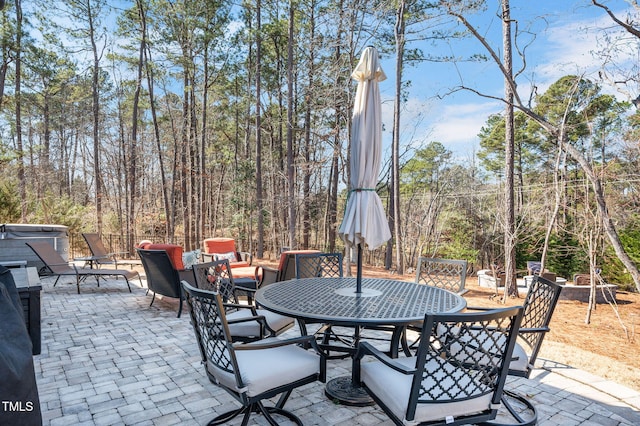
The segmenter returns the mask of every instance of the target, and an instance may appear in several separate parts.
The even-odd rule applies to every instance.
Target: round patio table
[[[406,326],[412,323],[422,321],[426,313],[452,313],[462,311],[466,306],[466,300],[461,296],[440,288],[412,282],[372,278],[362,278],[362,293],[356,293],[356,278],[345,277],[341,278],[304,278],[274,283],[259,289],[255,295],[256,302],[262,307],[277,313],[296,318],[300,325],[302,334],[306,334],[305,323],[320,323],[338,326],[361,327],[390,326],[394,328],[391,341],[392,356],[396,356],[400,337]],[[328,382],[325,391],[328,397],[349,405],[367,405],[373,403],[364,390],[352,384],[350,377],[339,377]],[[357,332],[354,348],[358,341]]]

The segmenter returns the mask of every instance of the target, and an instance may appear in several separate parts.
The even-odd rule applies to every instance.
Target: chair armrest
[[[540,327],[536,328],[520,328],[518,331],[519,334],[526,333],[545,333],[550,331],[550,327]]]
[[[216,254],[214,253],[201,253],[201,257],[203,262],[210,262],[216,260]],[[208,257],[208,261],[207,259]]]
[[[355,356],[353,357],[352,372],[352,377],[353,383],[357,384],[361,383],[360,376],[360,364],[363,357],[369,355],[374,357],[390,368],[403,374],[410,375],[414,374],[417,370],[414,368],[410,368],[400,363],[394,358],[389,357],[389,356],[376,348],[368,342],[359,342]]]
[[[244,287],[243,286],[235,285],[235,290],[243,291],[247,292],[254,293],[258,290],[257,289]]]
[[[262,315],[257,315],[255,316],[232,319],[227,321],[227,324],[233,324],[256,321],[262,324],[266,324],[266,318]]]
[[[253,257],[252,256],[249,252],[237,252],[238,259],[244,261],[249,262],[249,266],[253,265],[252,264]]]
[[[308,344],[313,346],[315,342],[314,336],[301,336],[288,339],[277,339],[275,338],[264,341],[253,342],[247,343],[240,343],[234,344],[234,349],[239,350],[253,350],[266,349],[290,345],[295,344],[299,345],[303,345]]]
[[[481,307],[471,306],[467,306],[466,309],[466,311],[487,311],[495,309],[496,308],[486,307]]]
[[[261,315],[258,315],[255,306],[251,305],[242,304],[230,303],[226,302],[222,304],[226,307],[238,309],[249,309],[251,310],[254,317],[258,317]]]

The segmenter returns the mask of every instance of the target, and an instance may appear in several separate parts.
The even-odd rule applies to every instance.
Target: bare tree
[[[581,167],[585,175],[592,185],[603,227],[617,256],[629,272],[639,293],[640,291],[640,271],[635,263],[626,252],[618,234],[608,209],[601,180],[584,154],[571,143],[565,130],[564,123],[553,123],[536,112],[522,101],[516,89],[517,84],[513,75],[505,69],[498,54],[490,45],[485,37],[481,35],[475,27],[467,20],[465,16],[449,7],[448,13],[456,17],[483,46],[487,51],[505,78],[505,82],[510,86],[514,97],[513,103],[515,107],[536,122],[556,140],[560,148],[576,161]],[[462,85],[459,89],[468,90],[484,97],[501,101],[509,105],[509,100],[482,93],[476,89]]]

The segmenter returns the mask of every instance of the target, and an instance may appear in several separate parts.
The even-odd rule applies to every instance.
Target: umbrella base
[[[325,389],[325,395],[333,401],[337,401],[344,405],[355,406],[365,406],[374,405],[375,401],[371,398],[364,388],[359,386],[354,385],[350,376],[340,376],[327,382]]]

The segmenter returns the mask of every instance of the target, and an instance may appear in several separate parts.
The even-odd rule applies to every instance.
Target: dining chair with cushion
[[[521,326],[518,332],[517,339],[508,371],[509,375],[520,377],[529,378],[542,345],[545,336],[550,330],[550,322],[562,290],[561,286],[536,274],[533,278],[524,302],[524,311]],[[506,388],[502,398],[502,402],[514,421],[509,425],[527,426],[537,424],[537,412],[534,406],[526,396],[518,394]],[[471,311],[484,311],[488,308],[476,307],[467,307]]]
[[[413,357],[391,358],[367,342],[361,342],[353,360],[353,384],[360,384],[396,425],[412,424],[451,425],[482,423],[496,418],[514,347],[523,312],[523,307],[511,307],[484,312],[426,315],[418,350]]]
[[[303,278],[324,277],[343,277],[343,258],[342,253],[319,253],[298,253],[293,255],[295,262],[295,279]]]
[[[241,404],[241,407],[219,415],[207,424],[212,425],[227,424],[238,415],[243,414],[242,424],[247,425],[252,412],[262,414],[270,425],[278,425],[275,416],[283,416],[298,425],[302,425],[301,420],[293,413],[284,409],[285,404],[294,389],[316,381],[324,382],[326,375],[326,362],[311,335],[288,339],[268,338],[249,343],[234,342],[231,326],[247,322],[255,322],[256,317],[249,317],[232,319],[228,316],[222,293],[195,288],[184,281],[182,284],[202,361],[209,380],[226,391]],[[279,396],[275,406],[265,406],[264,400]],[[312,350],[303,349],[309,346]]]
[[[417,283],[435,286],[462,295],[468,291],[465,287],[467,268],[467,261],[463,260],[441,259],[437,258],[419,257],[418,259],[415,282]]]
[[[463,295],[468,291],[465,287],[467,268],[467,260],[459,260],[423,257],[418,257],[415,282],[420,284],[429,285],[447,290],[458,294]],[[419,340],[415,340],[411,343],[408,342],[408,331],[419,333],[422,327],[422,323],[416,323],[408,326],[401,339],[402,348],[405,354],[409,356],[412,349],[417,346]]]
[[[246,342],[261,339],[266,335],[274,337],[294,326],[294,319],[263,309],[256,308],[252,303],[253,297],[248,297],[249,304],[241,304],[238,293],[252,294],[256,289],[237,287],[234,282],[233,271],[227,259],[220,260],[194,265],[193,270],[196,288],[216,292],[221,295],[226,312],[227,319],[233,320],[251,317],[260,317],[260,320],[244,322],[230,325],[231,334],[235,340]]]

